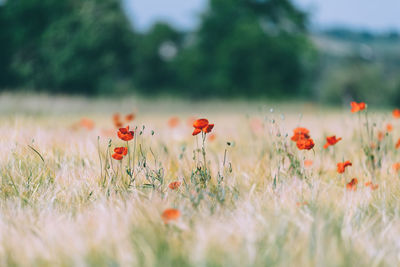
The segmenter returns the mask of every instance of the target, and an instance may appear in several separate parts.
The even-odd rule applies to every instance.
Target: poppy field
[[[192,102],[175,100],[103,99],[94,100],[43,96],[29,97],[2,95],[0,99],[0,199],[0,266],[398,266],[400,261],[400,110],[375,107],[362,102],[351,102],[342,107],[329,108],[307,103],[220,102],[216,101]]]

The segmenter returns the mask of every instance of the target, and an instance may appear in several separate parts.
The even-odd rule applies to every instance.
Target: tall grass
[[[367,119],[351,113],[348,109],[326,110],[310,105],[280,105],[280,110],[270,110],[271,104],[249,103],[186,103],[175,101],[172,108],[165,104],[155,104],[150,101],[126,100],[121,106],[115,101],[33,97],[29,99],[3,95],[0,101],[3,105],[0,128],[0,264],[4,266],[272,266],[398,266],[400,261],[400,182],[398,173],[392,169],[393,162],[400,161],[399,154],[394,145],[400,134],[400,125],[391,116],[390,111],[369,112]],[[131,129],[137,127],[130,149],[132,178],[126,170],[127,158],[120,162],[110,158],[110,151],[116,146],[126,145],[117,136],[111,118],[113,112],[128,112],[134,110],[138,118],[131,123]],[[191,116],[206,117],[215,123],[215,141],[205,138],[204,157],[201,137],[191,135],[193,129],[186,121]],[[298,126],[308,127],[315,142],[314,150],[300,152],[290,138],[293,129]],[[179,209],[180,219],[164,223],[160,214],[167,208]],[[322,149],[326,136],[335,134],[344,139],[328,149]],[[92,130],[74,126],[84,116],[96,122]],[[336,172],[336,163],[349,160],[354,164],[341,175]],[[383,129],[388,121],[395,129],[378,142],[377,131]],[[175,128],[168,127],[167,121],[171,116],[178,116],[181,123]],[[359,181],[356,191],[346,190],[346,185],[355,176]],[[183,182],[177,190],[171,190],[167,185],[175,180]],[[363,184],[369,181],[379,185],[376,191]],[[15,108],[12,101],[32,104]],[[303,160],[313,160],[312,166],[306,167]],[[366,132],[366,119],[370,123]]]

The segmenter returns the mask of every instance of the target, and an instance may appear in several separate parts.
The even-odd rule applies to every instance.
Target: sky
[[[361,30],[385,31],[392,30],[400,31],[400,0],[293,0],[297,5],[311,14],[311,18],[312,26],[316,28],[327,28],[335,26],[345,26]],[[198,22],[198,16],[206,7],[208,0],[124,0],[128,13],[132,15],[133,22],[136,28],[143,30],[148,29],[155,21],[162,20],[170,23],[180,29],[189,30],[195,28]]]

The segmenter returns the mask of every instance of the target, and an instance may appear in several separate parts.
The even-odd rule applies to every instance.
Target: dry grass
[[[170,100],[94,100],[4,95],[0,96],[0,199],[0,264],[4,266],[240,266],[398,266],[400,261],[400,244],[399,175],[392,170],[392,164],[400,160],[398,152],[394,148],[394,142],[400,135],[400,126],[391,116],[390,112],[369,112],[370,127],[374,127],[374,134],[388,122],[392,122],[395,128],[373,152],[377,167],[372,169],[362,148],[368,146],[365,133],[362,141],[359,130],[366,127],[359,122],[358,114],[351,114],[348,107],[342,110],[329,110],[308,104],[284,105],[239,102],[231,103],[193,103]],[[145,126],[143,134],[136,133],[137,143],[142,145],[142,157],[138,152],[135,170],[136,179],[130,187],[126,186],[128,177],[125,172],[116,174],[103,166],[107,156],[108,134],[112,133],[112,146],[122,144],[116,137],[111,118],[114,111],[125,112],[136,111],[137,119],[130,125]],[[206,143],[208,165],[212,177],[205,188],[193,185],[190,178],[199,163],[192,159],[198,146],[196,138],[191,136],[192,128],[185,123],[189,116],[206,117],[215,123],[216,140]],[[300,125],[309,128],[316,145],[314,151],[299,151],[290,139],[292,129]],[[178,208],[181,212],[180,219],[165,225],[161,218],[161,214],[165,208]],[[97,126],[92,130],[70,128],[83,117],[92,118]],[[326,135],[343,136],[343,140],[327,151],[322,149]],[[146,182],[146,169],[149,179],[158,169],[162,175],[162,183],[155,181],[155,188],[143,187]],[[342,176],[336,173],[336,162],[350,159],[353,163]],[[346,190],[346,184],[354,176],[360,181],[356,192]],[[166,125],[170,116],[178,116],[182,123],[173,130]],[[187,182],[176,191],[169,189],[168,183],[177,180]],[[363,184],[371,180],[380,186],[377,190],[372,190]],[[307,169],[303,166],[304,159],[314,160],[313,166]],[[147,169],[138,166],[139,159],[146,160]],[[226,166],[223,162],[225,148],[227,152]],[[218,172],[224,177],[218,185]],[[118,162],[114,161],[113,168],[118,171]],[[102,166],[99,161],[99,150],[102,158]],[[271,112],[273,106],[280,108]]]

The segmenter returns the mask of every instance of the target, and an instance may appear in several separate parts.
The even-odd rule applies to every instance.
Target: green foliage
[[[8,40],[1,48],[2,57],[10,55],[6,60],[6,68],[14,74],[20,85],[27,85],[34,88],[51,90],[53,92],[63,92],[93,94],[107,90],[106,86],[125,78],[134,65],[127,59],[134,50],[133,40],[134,36],[117,0],[92,0],[84,1],[70,0],[66,1],[38,0],[18,0],[8,2],[0,8],[0,19],[8,30],[0,30],[0,36],[7,36]],[[12,47],[12,51],[7,50],[8,45]],[[2,51],[4,45],[6,50]]]
[[[197,42],[191,49],[181,55],[180,61],[182,82],[187,94],[195,96],[206,95],[227,97],[236,95],[257,96],[261,95],[276,96],[284,94],[291,95],[298,93],[302,84],[305,72],[302,62],[310,46],[305,35],[305,14],[299,11],[288,1],[267,1],[211,0],[209,9],[203,16],[199,31],[196,36]]]

